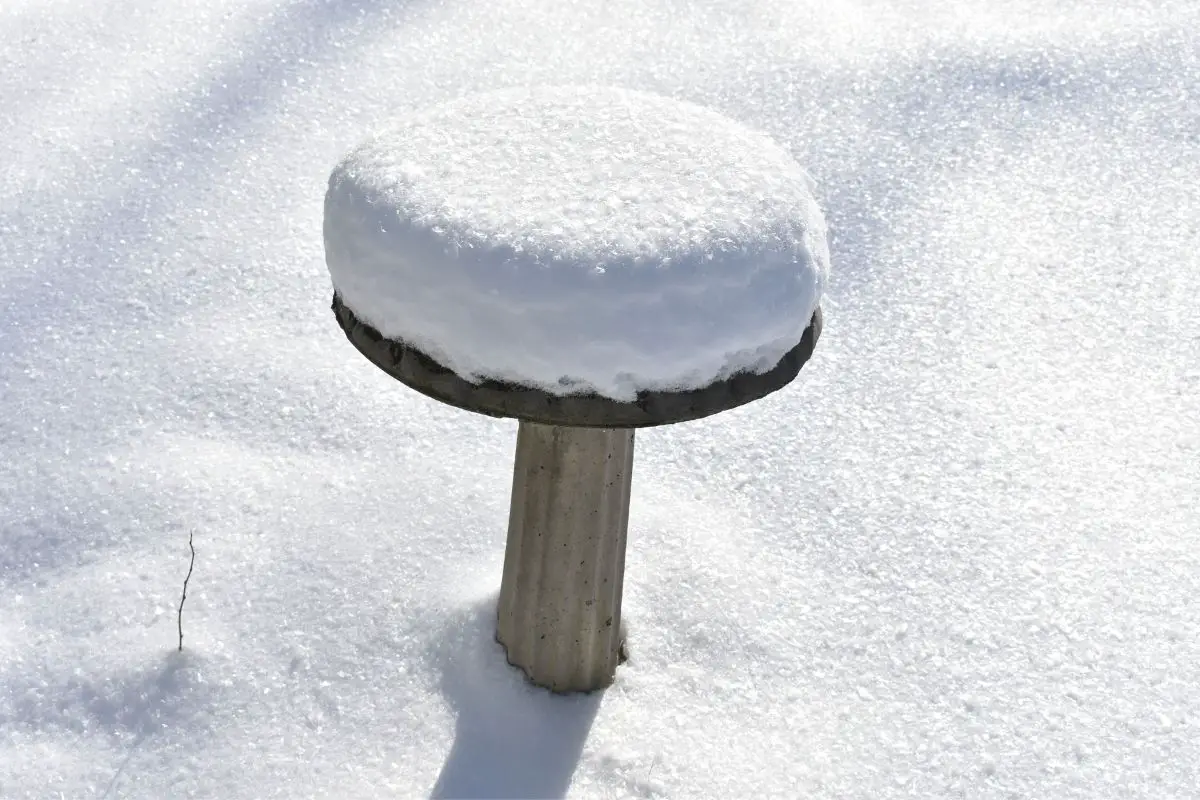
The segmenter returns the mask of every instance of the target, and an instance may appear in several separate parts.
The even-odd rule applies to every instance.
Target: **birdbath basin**
[[[821,331],[820,300],[830,267],[824,222],[806,175],[790,155],[766,137],[703,107],[629,90],[568,86],[476,94],[417,113],[354,149],[332,172],[325,202],[324,239],[337,322],[358,351],[390,376],[430,397],[468,411],[519,420],[509,524],[497,619],[497,640],[533,682],[557,692],[592,691],[612,683],[622,650],[621,612],[635,429],[695,420],[760,399],[792,382],[812,353]]]

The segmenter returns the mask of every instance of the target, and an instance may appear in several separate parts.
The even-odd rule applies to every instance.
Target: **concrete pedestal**
[[[635,429],[700,419],[765,397],[790,383],[810,357],[822,330],[822,311],[817,308],[799,343],[774,368],[762,373],[740,373],[700,389],[685,391],[642,391],[630,402],[589,394],[552,395],[537,388],[493,380],[469,381],[405,342],[387,338],[360,320],[335,292],[332,308],[349,341],[377,367],[406,385],[434,399],[472,412],[520,420],[507,545],[498,614],[497,639],[506,648],[510,663],[523,669],[534,683],[557,692],[590,691],[610,685],[622,654],[621,604]]]
[[[621,605],[634,447],[633,429],[577,428],[522,421],[519,425],[507,543],[498,612],[497,640],[506,648],[509,662],[523,669],[532,682],[556,692],[590,691],[611,685],[621,654]]]

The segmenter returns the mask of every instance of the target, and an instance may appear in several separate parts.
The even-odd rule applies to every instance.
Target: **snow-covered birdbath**
[[[554,87],[473,95],[417,114],[352,151],[333,171],[326,196],[324,236],[337,320],[355,347],[385,372],[430,397],[470,411],[520,420],[497,632],[510,660],[538,684],[559,692],[594,690],[611,684],[621,652],[621,606],[635,428],[691,421],[759,399],[791,382],[812,352],[821,331],[820,302],[830,263],[823,219],[801,166],[768,138],[705,108],[639,92],[597,87]]]

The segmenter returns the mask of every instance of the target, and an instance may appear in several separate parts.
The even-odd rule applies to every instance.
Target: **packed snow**
[[[640,390],[691,390],[738,373],[768,371],[799,343],[818,303],[830,269],[825,224],[802,169],[789,154],[765,136],[710,110],[667,98],[609,87],[556,86],[476,94],[423,112],[356,148],[334,169],[326,197],[324,224],[325,257],[336,289],[348,307],[387,338],[408,342],[467,379],[496,379],[560,394],[586,392],[632,401]]]
[[[1200,5],[1190,0],[603,0],[3,0],[0,20],[0,798],[264,798],[530,796],[685,798],[1191,800],[1200,784],[1200,424]],[[638,433],[624,607],[632,655],[606,693],[559,699],[527,687],[490,636],[504,548],[516,423],[462,413],[405,389],[352,350],[332,316],[321,229],[329,169],[366,137],[416,112],[473,93],[548,83],[617,85],[706,106],[774,139],[811,173],[829,226],[832,272],[822,301],[826,326],[813,358],[785,392],[705,420]],[[198,552],[183,617],[186,649],[176,654],[176,610],[192,531]]]

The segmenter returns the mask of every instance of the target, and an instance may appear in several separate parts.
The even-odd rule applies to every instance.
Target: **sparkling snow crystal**
[[[0,0],[0,799],[555,797],[588,800],[1196,800],[1200,786],[1200,3],[1195,0]],[[410,114],[480,89],[546,83],[619,85],[684,98],[768,132],[820,180],[834,267],[820,306],[832,313],[816,354],[789,389],[743,409],[638,433],[622,616],[628,622],[630,657],[610,690],[596,696],[554,697],[527,682],[493,639],[513,477],[514,421],[471,414],[410,392],[355,355],[329,312],[320,220],[329,171],[367,133],[402,120],[408,161],[432,175],[461,168],[453,209],[494,239],[505,217],[527,218],[536,203],[514,158],[489,155],[487,170],[431,156],[433,139],[469,136],[454,113],[432,124]],[[753,140],[710,114],[669,104],[642,121],[645,129],[703,117],[704,133],[644,138],[656,152],[704,152],[705,170],[800,190],[792,164],[778,170],[717,142]],[[438,262],[404,288],[439,301],[380,309],[423,313],[411,326],[433,339],[480,307],[478,270],[469,294],[439,288],[442,276],[469,276]],[[689,173],[639,146],[644,186],[678,195]],[[566,226],[601,225],[600,203],[585,214],[546,199],[562,215],[563,241],[600,249]],[[177,610],[191,530],[198,551],[177,653]],[[446,177],[399,193],[411,205],[449,194]],[[627,116],[588,111],[595,134],[632,126]],[[394,234],[402,226],[380,193],[373,215]],[[659,323],[661,313],[628,313],[614,331]],[[394,244],[379,232],[356,257],[364,263]],[[561,171],[562,193],[602,189]],[[709,158],[752,161],[752,171],[710,167]],[[366,191],[365,153],[346,166]],[[561,158],[566,169],[597,169],[598,159]],[[587,279],[554,262],[556,279]],[[370,290],[358,290],[355,310],[367,313]],[[784,306],[757,308],[746,328]]]
[[[764,136],[708,109],[640,92],[594,87],[558,87],[479,94],[432,108],[356,148],[333,170],[325,205],[325,247],[334,286],[348,306],[385,336],[412,344],[465,377],[507,380],[557,393],[587,391],[630,400],[639,389],[693,389],[738,372],[768,370],[799,341],[820,299],[830,266],[825,225],[805,173],[787,152]]]

